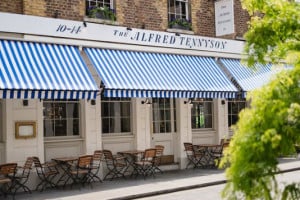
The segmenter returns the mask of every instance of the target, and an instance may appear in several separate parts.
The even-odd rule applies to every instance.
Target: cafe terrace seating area
[[[220,144],[196,144],[190,143],[188,142],[184,143],[184,146],[187,158],[188,158],[188,162],[186,166],[186,169],[190,167],[190,166],[194,168],[218,168],[218,164],[220,163],[221,157],[222,159],[224,153],[224,149],[228,147],[229,145],[230,140],[221,139]]]
[[[48,162],[42,163],[37,156],[28,157],[23,166],[18,166],[17,163],[6,163],[0,165],[0,198],[10,195],[15,199],[16,192],[25,192],[29,194],[32,192],[28,185],[28,181],[31,175],[36,174],[38,181],[34,189],[41,192],[49,188],[64,188],[69,187],[70,189],[88,186],[93,187],[93,183],[98,182],[103,183],[104,180],[112,181],[115,179],[136,179],[140,176],[143,180],[151,177],[155,178],[156,174],[162,174],[161,163],[164,153],[164,146],[160,145],[156,145],[155,147],[143,150],[135,150],[121,151],[114,155],[111,150],[106,149],[100,150],[95,150],[92,155],[83,155],[76,157],[65,157],[53,158]],[[223,150],[229,143],[221,139],[221,143],[216,145],[208,144],[200,144],[184,143],[185,150],[188,161],[186,168],[192,167],[195,168],[216,168],[217,164],[222,156]],[[101,178],[100,171],[103,171],[103,181]]]

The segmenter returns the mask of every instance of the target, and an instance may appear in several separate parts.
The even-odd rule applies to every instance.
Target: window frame
[[[132,99],[130,98],[115,98],[105,97],[101,97],[101,134],[103,137],[116,136],[124,136],[133,135],[133,110]],[[104,122],[103,121],[103,103],[115,103],[113,102],[118,102],[123,103],[121,102],[128,103],[129,103],[130,106],[129,111],[129,121],[130,119],[129,127],[130,131],[128,132],[108,132],[103,133]],[[107,118],[115,118],[110,116],[108,117],[104,117]]]
[[[100,20],[101,23],[101,20],[108,20],[115,21],[116,19],[115,0],[85,0],[85,12],[86,20]],[[92,7],[97,7],[95,6],[99,4],[101,8],[105,6],[109,8],[108,10],[107,10],[102,11],[108,15],[109,16],[104,16],[100,15],[99,17],[90,17],[89,9]],[[111,15],[114,15],[114,19],[113,20]],[[104,1],[109,1],[109,3],[107,2]]]
[[[214,107],[214,103],[213,99],[207,99],[197,98],[199,99],[194,99],[192,102],[193,108],[192,106],[191,113],[191,128],[193,131],[200,130],[200,131],[207,130],[213,130],[215,125],[214,117],[215,113]],[[203,120],[205,121],[205,116],[210,116],[211,126],[212,127],[193,127],[193,119],[194,115],[193,114],[193,109],[195,109],[195,104],[203,104],[208,105],[208,102],[210,106],[209,110],[212,112],[207,114],[204,113],[204,118]],[[205,126],[205,122],[204,123]]]
[[[237,121],[238,121],[238,116],[241,111],[243,109],[247,107],[247,103],[246,99],[241,99],[235,100],[237,99],[232,100],[230,98],[227,102],[227,118],[228,122],[227,125],[230,129],[231,127],[231,126],[235,125]],[[245,106],[242,108],[239,105],[238,109],[238,113],[234,113],[230,112],[234,110],[231,109],[231,111],[228,109],[232,108],[233,107],[229,105],[232,103],[236,103],[238,104],[243,103]],[[232,122],[232,117],[235,116],[237,117],[237,118],[235,123],[231,123],[230,125],[230,122]],[[229,118],[231,115],[231,121]]]
[[[102,1],[102,4],[99,5],[102,7],[108,4],[105,3],[105,0],[85,0],[86,4],[86,9],[92,6],[97,5],[98,5],[99,1],[101,3]],[[114,9],[114,0],[107,0],[110,1],[109,6],[110,4],[109,8],[111,9]],[[92,4],[91,6],[91,2],[95,2],[95,4]]]
[[[170,24],[172,20],[177,19],[185,19],[187,21],[191,21],[191,11],[190,0],[168,0],[168,23]],[[185,4],[185,14],[183,14],[182,9],[182,4],[178,4],[180,5],[179,12],[175,12],[177,11],[176,4],[178,2],[186,3]],[[172,9],[171,4],[172,1],[174,4],[174,9]],[[171,26],[170,28],[172,28]],[[175,11],[172,11],[173,10]],[[173,16],[175,17],[172,17]],[[184,16],[186,17],[183,17]]]
[[[172,98],[154,98],[152,99],[151,110],[151,130],[152,134],[164,134],[175,133],[177,132],[177,128],[176,109],[176,99]],[[162,123],[160,122],[164,122],[165,125],[168,122],[170,122],[171,130],[170,132],[164,131],[166,132],[161,132],[161,130],[158,131],[160,132],[155,132],[154,124],[157,123]],[[169,110],[170,111],[169,116],[170,114],[170,119],[168,120],[164,117],[165,118],[161,120],[154,120],[155,115],[154,112],[157,111],[157,112],[164,111],[164,113]],[[161,107],[159,104],[160,103],[159,100],[162,99],[166,99],[170,100],[170,105],[168,109],[165,109],[166,107],[166,103],[164,100],[164,105],[163,107],[164,109],[161,109]],[[157,100],[158,101],[158,106],[157,108],[153,108]],[[165,114],[163,115],[166,116]],[[158,118],[160,118],[159,116]]]
[[[78,138],[82,138],[83,135],[82,130],[82,108],[80,100],[44,100],[43,103],[43,135],[44,139],[48,140],[55,139],[62,139],[69,138],[67,139]],[[65,119],[66,121],[66,130],[67,128],[68,119],[76,119],[78,120],[78,135],[74,135],[74,133],[71,135],[67,135],[68,131],[64,131],[66,132],[66,135],[58,136],[59,135],[47,136],[45,134],[45,125],[46,125],[45,121],[45,103],[51,103],[51,104],[55,103],[59,104],[60,103],[69,104],[67,103],[75,104],[73,103],[77,104],[78,108],[78,117],[76,118],[77,117],[68,118],[67,115]],[[57,119],[53,118],[55,119],[46,119],[47,120],[51,121],[51,120],[55,121]],[[67,111],[66,112],[67,114]],[[55,135],[55,132],[54,133]]]

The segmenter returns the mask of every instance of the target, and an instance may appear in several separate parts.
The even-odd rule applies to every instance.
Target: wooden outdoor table
[[[126,150],[128,151],[124,151],[118,152],[118,153],[125,157],[126,161],[128,164],[127,168],[126,168],[125,172],[129,172],[129,168],[132,168],[132,172],[130,174],[131,176],[134,172],[135,173],[136,168],[135,163],[136,161],[140,160],[144,153],[144,151],[140,150]]]
[[[196,150],[200,151],[204,151],[205,155],[205,161],[204,166],[207,167],[212,167],[216,164],[215,163],[214,157],[212,151],[217,148],[221,145],[217,144],[198,144],[196,145],[192,145],[194,146]]]
[[[52,160],[56,162],[58,166],[62,169],[63,173],[62,174],[58,180],[56,184],[57,185],[61,182],[63,183],[63,187],[65,187],[65,186],[71,178],[71,176],[69,172],[71,167],[74,162],[78,160],[78,157],[73,157],[73,156],[71,157],[67,157],[53,158]]]

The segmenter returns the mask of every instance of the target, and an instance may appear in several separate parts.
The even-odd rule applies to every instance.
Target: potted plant
[[[88,17],[92,18],[107,19],[113,21],[117,20],[116,19],[115,13],[113,9],[110,9],[110,8],[106,6],[102,7],[97,6],[93,6],[88,9]]]
[[[192,30],[192,26],[191,21],[186,19],[187,18],[176,18],[172,19],[169,23],[169,27],[172,28],[183,29],[188,30]]]

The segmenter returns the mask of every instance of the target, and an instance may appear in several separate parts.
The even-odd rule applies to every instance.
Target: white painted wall
[[[13,100],[3,100],[3,108],[4,112],[3,125],[5,129],[4,134],[4,141],[6,148],[5,152],[6,158],[6,162],[17,162],[20,164],[24,163],[27,157],[32,156],[39,156],[42,161],[44,160],[43,128],[42,105],[38,100],[29,100],[29,105],[24,107],[21,100]],[[15,139],[15,121],[35,121],[37,126],[36,134],[36,138],[20,139]]]

